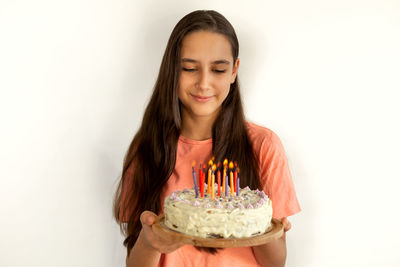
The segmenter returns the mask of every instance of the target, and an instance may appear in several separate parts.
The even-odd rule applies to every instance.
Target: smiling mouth
[[[207,102],[213,97],[211,96],[201,96],[193,95],[191,94],[192,97],[198,102]]]

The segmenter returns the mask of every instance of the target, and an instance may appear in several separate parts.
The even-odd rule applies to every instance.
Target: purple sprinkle
[[[218,201],[215,205],[215,209],[216,208],[220,209],[223,208],[222,204],[219,202]]]
[[[204,208],[211,208],[211,204],[208,202],[204,204]]]
[[[262,204],[259,202],[258,202],[254,204],[254,208],[257,208],[261,207]]]

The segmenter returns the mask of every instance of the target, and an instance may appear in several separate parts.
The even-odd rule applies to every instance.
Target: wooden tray
[[[262,245],[277,239],[282,236],[283,232],[283,224],[278,220],[272,217],[271,225],[264,234],[252,237],[246,238],[203,238],[194,236],[190,236],[173,230],[167,227],[164,223],[164,215],[161,215],[156,218],[156,222],[152,226],[153,231],[162,237],[167,239],[186,244],[202,247],[224,248],[235,247],[242,247],[255,246]]]

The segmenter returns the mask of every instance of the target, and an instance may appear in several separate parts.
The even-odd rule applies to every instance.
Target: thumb
[[[140,220],[143,226],[145,224],[150,226],[155,222],[157,215],[154,213],[149,211],[145,211],[141,214],[140,219]]]
[[[288,218],[284,217],[281,219],[281,221],[284,227],[284,231],[286,232],[291,229],[291,223],[286,219]]]

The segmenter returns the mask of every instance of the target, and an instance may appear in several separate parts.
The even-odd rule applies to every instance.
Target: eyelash
[[[183,71],[192,72],[193,72],[197,69],[192,69],[182,68]],[[214,72],[219,73],[225,73],[226,70],[213,70]]]

